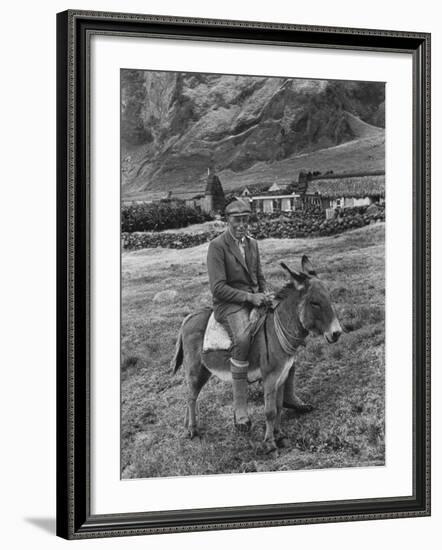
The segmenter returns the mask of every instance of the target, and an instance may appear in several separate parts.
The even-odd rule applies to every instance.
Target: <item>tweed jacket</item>
[[[212,240],[209,244],[207,259],[207,264],[210,288],[212,294],[215,317],[218,320],[229,313],[237,310],[247,304],[252,307],[248,297],[250,293],[264,292],[266,288],[266,282],[262,271],[257,240],[246,235],[245,242],[245,259],[228,228],[226,231]]]

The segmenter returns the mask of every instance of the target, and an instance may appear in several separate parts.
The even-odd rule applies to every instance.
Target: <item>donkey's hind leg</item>
[[[196,402],[201,389],[210,377],[210,373],[202,363],[202,358],[201,356],[203,343],[204,333],[211,310],[199,312],[189,317],[183,325],[182,329],[183,345],[183,364],[185,372],[185,377],[187,385],[187,403],[186,420],[185,425],[189,435],[192,438],[198,435],[198,429],[196,415]]]
[[[199,364],[195,364],[190,368],[186,370],[187,394],[187,403],[185,421],[185,426],[187,429],[188,434],[191,439],[199,435],[198,424],[196,410],[196,404],[198,396],[201,390],[212,374],[210,372],[200,361]]]

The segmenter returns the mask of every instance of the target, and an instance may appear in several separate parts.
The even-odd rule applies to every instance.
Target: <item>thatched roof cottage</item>
[[[354,176],[334,178],[314,179],[308,182],[304,197],[304,201],[308,203],[317,204],[321,203],[324,208],[329,208],[359,206],[369,205],[374,202],[383,202],[385,199],[385,174],[377,174],[373,175]]]

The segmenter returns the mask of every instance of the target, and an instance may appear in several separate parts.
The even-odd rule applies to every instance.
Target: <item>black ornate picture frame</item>
[[[69,539],[166,533],[188,531],[225,529],[426,516],[430,514],[430,34],[423,33],[200,19],[69,10],[57,15],[57,492],[57,535]],[[90,100],[89,95],[90,39],[94,35],[152,37],[182,40],[214,41],[356,50],[412,54],[413,65],[413,390],[413,495],[371,499],[293,503],[164,511],[93,515],[91,511],[90,434],[91,393],[90,332],[90,220],[93,215],[90,208],[89,121]]]

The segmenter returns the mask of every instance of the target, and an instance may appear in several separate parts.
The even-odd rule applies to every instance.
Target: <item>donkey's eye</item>
[[[315,308],[319,308],[320,306],[321,305],[317,302],[311,302],[311,306]]]

